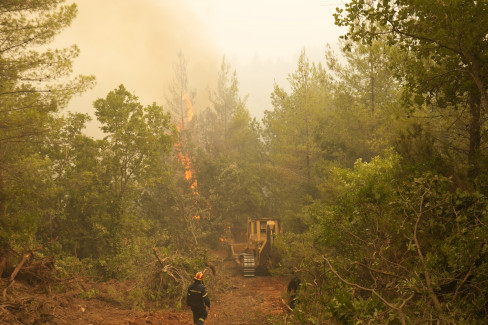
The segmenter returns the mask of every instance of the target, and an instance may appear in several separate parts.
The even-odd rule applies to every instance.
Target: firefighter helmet
[[[194,278],[195,280],[202,281],[204,277],[203,273],[201,272],[197,272]]]

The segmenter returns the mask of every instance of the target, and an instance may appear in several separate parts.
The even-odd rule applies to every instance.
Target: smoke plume
[[[122,83],[137,95],[143,105],[155,102],[163,106],[166,92],[173,76],[173,66],[176,62],[178,51],[182,52],[188,64],[189,87],[198,91],[193,104],[198,112],[208,100],[208,89],[215,84],[220,60],[222,55],[218,53],[208,39],[202,27],[190,10],[182,6],[178,1],[166,0],[77,0],[78,15],[71,26],[58,36],[53,46],[58,48],[76,44],[81,52],[74,65],[75,74],[96,75],[97,81],[95,88],[72,100],[68,108],[71,111],[89,113],[93,116],[93,101],[105,95]],[[98,131],[96,125],[89,125],[88,134],[95,135]]]

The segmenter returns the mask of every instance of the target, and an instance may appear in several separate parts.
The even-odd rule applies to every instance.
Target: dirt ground
[[[184,324],[192,324],[192,317],[190,309],[185,309],[178,311],[158,308],[156,312],[145,312],[127,305],[124,299],[117,299],[117,292],[129,292],[129,284],[119,283],[114,281],[102,283],[81,283],[84,290],[84,296],[80,295],[80,289],[59,293],[33,293],[32,288],[20,282],[15,284],[15,288],[7,300],[0,299],[0,324],[36,324],[107,325],[126,324],[130,325],[151,324],[165,324],[169,325]],[[249,325],[282,324],[285,317],[289,317],[283,299],[288,279],[283,277],[267,276],[259,276],[247,278],[243,277],[234,263],[219,257],[216,267],[216,275],[207,271],[207,287],[211,301],[211,308],[205,325]],[[6,283],[2,279],[1,288],[5,287]],[[91,298],[90,293],[96,293]]]
[[[225,267],[224,271],[234,271],[229,278],[232,284],[230,290],[218,295],[213,299],[207,320],[205,324],[210,325],[216,325],[221,324],[234,325],[257,324],[255,325],[271,324],[275,324],[285,316],[286,312],[286,308],[281,298],[286,290],[287,279],[280,277],[265,276],[245,277],[235,270],[233,262],[225,262]]]

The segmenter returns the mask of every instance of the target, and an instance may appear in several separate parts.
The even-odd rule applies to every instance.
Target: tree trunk
[[[473,57],[472,59],[471,76],[473,79],[479,91],[480,95],[480,106],[484,109],[482,110],[488,111],[488,96],[486,87],[484,82],[481,76],[480,70],[479,63],[477,59]]]
[[[476,91],[471,91],[469,95],[470,114],[469,133],[469,141],[468,164],[468,177],[471,181],[477,176],[479,171],[478,156],[480,147],[481,139],[481,119],[480,98]]]

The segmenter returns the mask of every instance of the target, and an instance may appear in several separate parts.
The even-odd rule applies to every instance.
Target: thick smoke
[[[173,77],[173,66],[176,62],[179,50],[183,53],[188,64],[189,87],[197,90],[197,96],[193,103],[197,111],[203,108],[208,99],[208,89],[214,85],[222,55],[215,50],[208,40],[202,27],[190,10],[180,5],[178,1],[166,0],[77,0],[78,15],[71,26],[58,37],[53,45],[57,48],[77,44],[81,52],[74,65],[74,74],[94,74],[97,79],[96,87],[72,101],[68,108],[71,111],[89,113],[93,116],[93,100],[104,96],[120,84],[124,84],[127,89],[135,93],[143,104],[157,103],[161,105],[164,103],[165,95]],[[88,128],[89,135],[97,135],[96,122]]]

